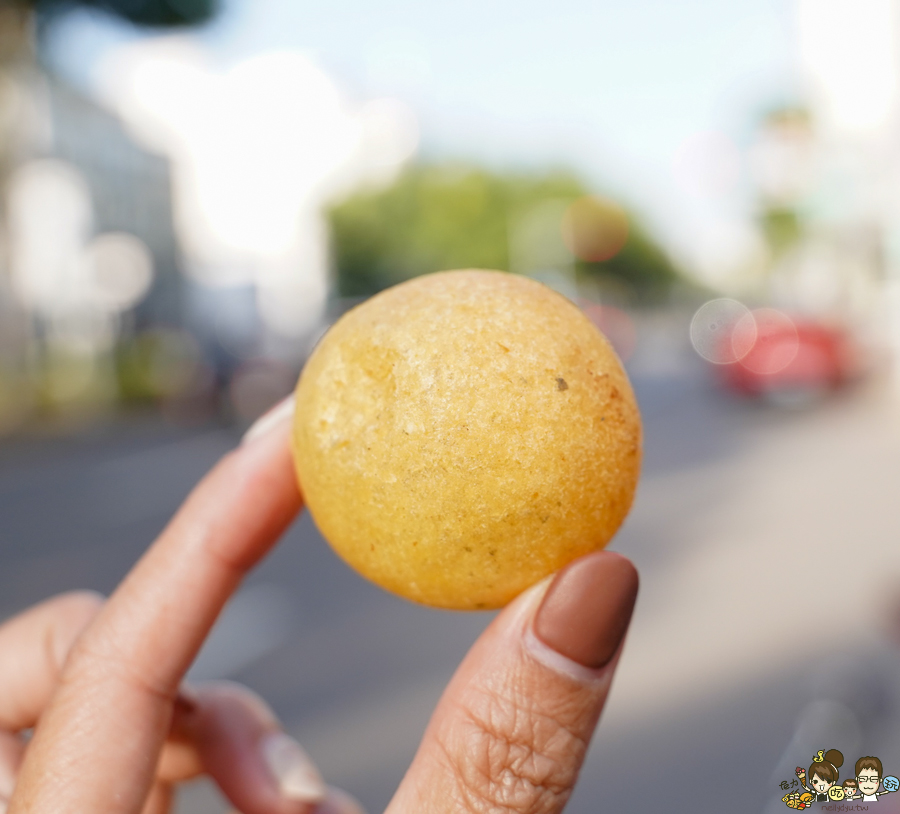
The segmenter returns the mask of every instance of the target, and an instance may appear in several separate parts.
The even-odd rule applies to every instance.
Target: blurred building
[[[181,325],[184,281],[179,272],[179,249],[173,226],[169,159],[140,147],[131,139],[118,117],[45,71],[34,56],[30,18],[23,12],[4,8],[0,49],[0,186],[2,190],[0,268],[0,427],[33,411],[37,403],[108,402],[117,396],[113,354],[117,342],[149,324]]]
[[[782,310],[802,323],[823,328],[849,339],[856,362],[849,366],[858,372],[891,357],[900,380],[900,83],[900,0],[795,0],[794,76],[759,119],[747,157],[753,214],[764,251],[753,253],[741,275],[734,278],[731,293]]]
[[[813,117],[817,142],[803,160],[813,181],[799,211],[813,227],[795,270],[796,282],[810,299],[841,301],[855,328],[873,341],[891,349],[896,369],[900,373],[900,183],[900,4],[897,0],[796,0],[798,61]],[[816,269],[822,270],[823,282],[815,287]]]
[[[179,249],[173,227],[171,177],[168,159],[136,145],[117,117],[51,76],[41,73],[35,77],[47,101],[50,141],[41,157],[51,157],[67,163],[83,174],[90,190],[93,215],[94,233],[123,232],[136,236],[147,245],[152,255],[154,271],[153,285],[137,309],[140,320],[156,323],[177,324],[181,322],[182,281],[179,272]]]

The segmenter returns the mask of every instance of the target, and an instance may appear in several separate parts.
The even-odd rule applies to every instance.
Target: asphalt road
[[[887,772],[900,775],[896,690],[900,671],[886,621],[900,593],[900,402],[883,382],[870,382],[810,411],[782,412],[737,401],[718,392],[699,364],[653,333],[631,369],[646,428],[644,473],[635,509],[613,546],[633,558],[642,572],[642,593],[619,674],[569,812],[751,812],[784,810],[778,784],[820,749],[842,748],[851,766],[857,749],[881,756]],[[237,594],[193,669],[195,678],[229,677],[260,691],[310,752],[330,783],[347,788],[373,812],[383,810],[412,756],[428,715],[455,666],[491,616],[428,610],[392,597],[358,578],[337,559],[304,516]],[[134,419],[65,438],[30,438],[0,443],[0,618],[57,592],[84,586],[108,593],[164,525],[191,486],[240,436],[236,429],[177,430],[156,421]],[[223,811],[224,804],[207,784],[198,783],[183,792],[178,810],[200,814]]]

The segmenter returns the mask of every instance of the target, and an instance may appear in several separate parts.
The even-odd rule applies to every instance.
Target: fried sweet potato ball
[[[337,553],[360,573],[390,591],[420,603],[447,608],[478,609],[501,607],[524,589],[579,556],[605,547],[628,513],[639,477],[642,426],[632,388],[610,344],[572,302],[533,280],[501,272],[457,271],[426,275],[385,291],[345,314],[323,338],[311,356],[298,383],[293,444],[300,486],[315,522]]]

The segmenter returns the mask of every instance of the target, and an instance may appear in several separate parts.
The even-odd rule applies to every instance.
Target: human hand
[[[192,688],[182,685],[173,703],[172,722],[158,764],[154,783],[144,810],[156,814],[169,810],[174,785],[208,773],[232,799],[252,800],[246,810],[281,811],[271,806],[271,799],[280,795],[295,801],[290,811],[308,811],[304,801],[320,801],[327,793],[320,776],[298,745],[282,732],[275,717],[263,701],[246,688],[227,682],[211,682]],[[74,642],[102,608],[102,596],[88,592],[76,592],[52,598],[0,625],[0,814],[5,812],[27,747],[19,733],[37,724],[58,685],[62,667]],[[333,793],[331,810],[351,814],[360,810],[353,803]],[[293,767],[286,766],[285,758],[296,757]]]
[[[298,745],[285,736],[267,705],[243,687],[221,682],[189,689],[180,681],[219,610],[247,570],[268,550],[301,506],[284,437],[247,445],[224,459],[198,487],[162,535],[106,604],[93,593],[68,594],[43,603],[0,626],[0,809],[26,812],[164,812],[169,809],[174,784],[206,772],[214,779],[236,807],[247,814],[304,814],[324,798],[321,810],[358,813],[359,808],[343,794],[328,791]],[[36,725],[34,737],[27,744],[19,733]]]
[[[7,642],[32,642],[31,675],[40,676],[41,689],[9,720],[1,719],[0,756],[17,775],[8,813],[160,814],[168,810],[172,783],[205,770],[244,814],[305,814],[312,811],[351,812],[356,804],[331,790],[317,809],[314,802],[325,793],[316,775],[259,700],[230,685],[187,693],[179,689],[184,674],[225,602],[244,576],[273,545],[301,507],[288,446],[289,410],[285,404],[201,482],[164,532],[101,609],[97,601],[78,594],[42,605],[0,630]],[[628,560],[603,551],[583,558],[527,591],[500,613],[469,652],[441,699],[411,767],[387,810],[393,814],[452,811],[559,812],[568,800],[604,702],[636,595],[638,577]],[[38,723],[27,747],[13,732],[31,724]],[[53,602],[78,604],[78,614],[52,610]],[[266,744],[278,743],[275,765],[266,762]],[[303,799],[291,798],[292,785],[307,793]]]

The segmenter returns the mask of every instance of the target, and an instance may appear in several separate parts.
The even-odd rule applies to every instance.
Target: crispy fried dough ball
[[[642,427],[632,389],[613,348],[574,304],[536,281],[500,272],[458,271],[426,275],[383,292],[344,315],[328,332],[310,357],[297,387],[294,451],[301,488],[316,524],[340,556],[362,574],[390,591],[418,602],[447,608],[476,609],[501,607],[525,588],[577,557],[605,546],[629,512],[639,475]]]

